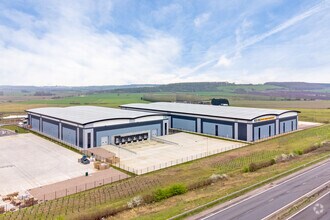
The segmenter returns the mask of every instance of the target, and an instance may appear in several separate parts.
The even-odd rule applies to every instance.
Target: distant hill
[[[134,84],[130,85],[115,85],[93,86],[78,86],[74,87],[68,86],[16,86],[4,85],[0,85],[0,91],[4,92],[5,93],[26,93],[45,92],[51,93],[54,92],[71,92],[88,93],[93,92],[108,91],[116,89],[122,89],[135,88],[142,87],[146,88],[150,87],[157,86],[156,84]]]
[[[120,93],[124,92],[135,93],[141,93],[162,92],[201,92],[206,91],[204,92],[218,91],[219,87],[223,86],[234,85],[236,85],[234,83],[222,82],[189,82],[187,83],[177,83],[162,85],[158,85],[151,87],[128,88],[121,88],[112,90],[111,92],[116,92]]]
[[[297,82],[268,82],[264,84],[267,85],[271,85],[278,86],[289,89],[296,90],[315,90],[330,89],[330,83],[315,83]]]

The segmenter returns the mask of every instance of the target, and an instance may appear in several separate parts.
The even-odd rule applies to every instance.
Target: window
[[[285,123],[283,123],[283,133],[285,133]]]
[[[165,124],[164,128],[165,126],[164,131],[164,135],[167,135],[167,123],[165,123]]]
[[[91,148],[91,133],[87,133],[87,148]]]
[[[215,125],[215,136],[218,136],[218,125]]]
[[[258,131],[258,139],[261,139],[261,128],[259,126]]]
[[[271,131],[271,126],[269,126],[269,137],[272,136]]]
[[[293,126],[294,122],[292,120],[291,123],[291,131],[295,130],[294,129]]]

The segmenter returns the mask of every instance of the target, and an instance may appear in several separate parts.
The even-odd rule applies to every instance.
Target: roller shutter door
[[[59,127],[58,122],[53,121],[45,119],[44,118],[42,122],[43,124],[43,133],[44,133],[53,137],[58,138],[59,136]]]
[[[188,131],[196,132],[196,120],[188,118],[184,118],[172,117],[172,128],[179,129],[183,130]]]
[[[69,125],[63,124],[62,127],[62,140],[66,142],[71,144],[76,145],[76,139],[77,135],[76,131],[76,127],[71,126]]]
[[[33,130],[35,130],[39,131],[40,125],[40,118],[31,117],[31,125]]]

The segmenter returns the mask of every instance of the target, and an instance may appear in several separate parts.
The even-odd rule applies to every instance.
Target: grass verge
[[[4,125],[0,127],[2,128],[13,131],[16,133],[20,133],[18,134],[25,133],[29,133],[29,131],[24,128],[14,125]]]

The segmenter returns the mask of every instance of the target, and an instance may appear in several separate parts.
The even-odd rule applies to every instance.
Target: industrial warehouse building
[[[223,137],[233,139],[247,141],[253,141],[292,131],[297,130],[298,126],[298,111],[288,110],[280,110],[253,108],[249,108],[225,106],[218,106],[195,104],[157,102],[156,103],[144,104],[130,104],[122,105],[121,108],[125,109],[150,112],[163,114],[169,118],[169,127],[171,128]]]
[[[28,122],[31,129],[35,131],[79,148],[88,148],[111,144],[115,145],[150,139],[153,136],[167,135],[169,129],[167,117],[160,113],[154,113],[139,111],[134,111],[110,108],[90,106],[75,106],[73,107],[59,107],[39,108],[27,110],[28,116]]]

